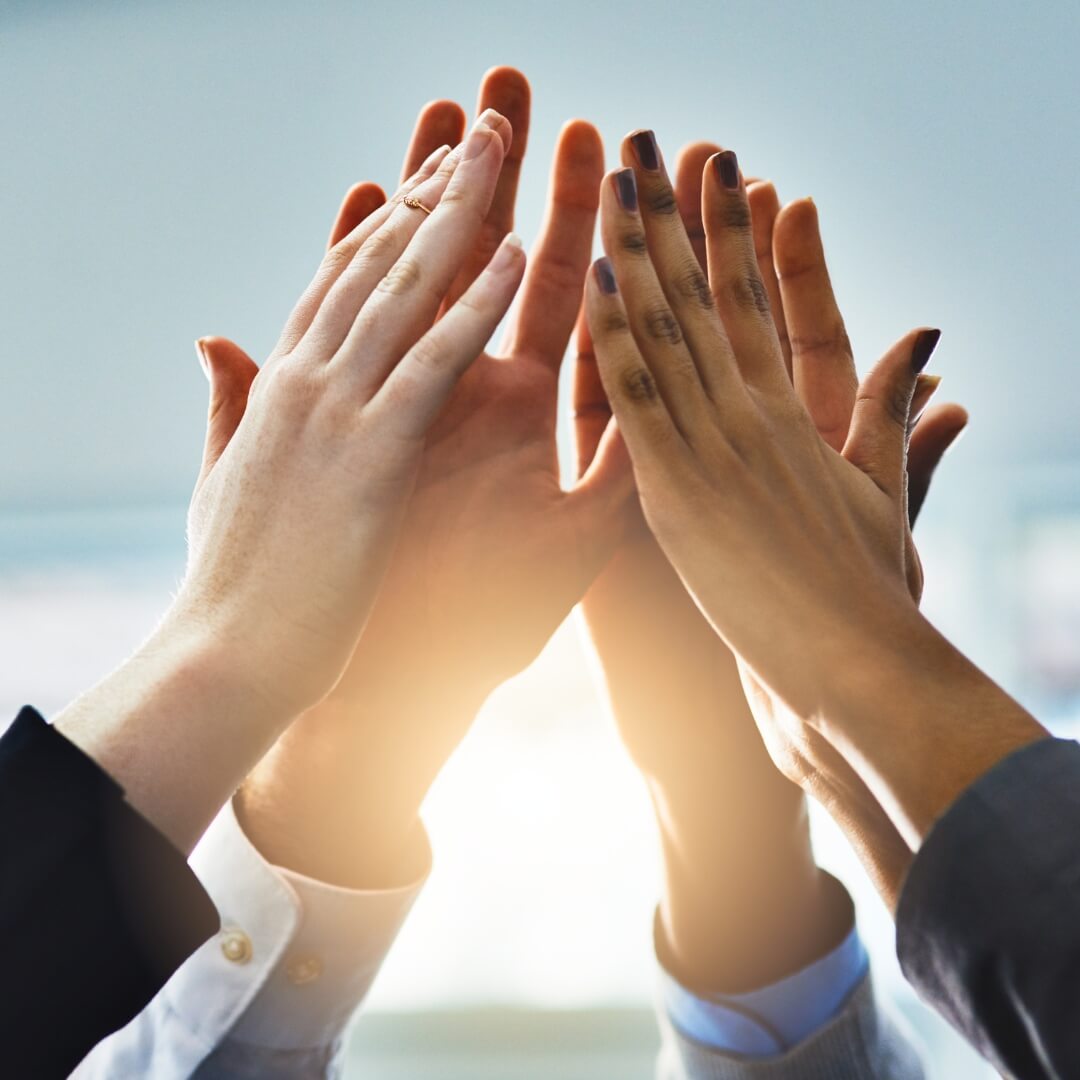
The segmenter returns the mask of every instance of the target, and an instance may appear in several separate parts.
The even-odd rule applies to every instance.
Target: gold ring
[[[404,197],[403,202],[404,205],[409,208],[422,210],[425,214],[430,215],[432,211],[419,201],[416,197],[410,195]]]

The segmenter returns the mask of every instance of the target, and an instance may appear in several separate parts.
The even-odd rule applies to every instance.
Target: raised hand
[[[842,455],[828,446],[794,392],[755,251],[747,193],[732,154],[714,155],[706,172],[703,206],[709,278],[695,277],[691,240],[671,215],[640,213],[616,194],[629,189],[626,172],[604,186],[604,240],[612,260],[599,263],[589,285],[589,315],[603,382],[631,452],[643,507],[650,526],[710,621],[743,658],[758,682],[799,716],[798,726],[780,733],[754,708],[777,762],[797,779],[791,763],[806,759],[806,738],[832,683],[843,683],[848,669],[846,628],[883,596],[902,610],[914,610],[907,588],[919,578],[911,557],[904,492],[906,425],[916,379],[937,336],[915,331],[894,348],[863,384]],[[806,653],[808,639],[822,655],[818,664],[792,662]],[[792,341],[811,340],[800,331],[792,335],[792,309],[784,304]],[[825,611],[810,598],[824,595],[835,605]]]
[[[138,661],[66,710],[57,723],[125,786],[129,799],[186,849],[257,757],[292,718],[321,699],[338,681],[367,619],[418,469],[426,432],[463,373],[505,313],[521,280],[524,262],[519,246],[506,242],[463,298],[430,330],[432,319],[471,251],[493,195],[511,133],[507,120],[489,111],[457,151],[441,150],[427,160],[410,191],[432,214],[409,208],[397,197],[331,249],[291,315],[271,356],[251,384],[242,418],[227,445],[211,447],[191,505],[189,568],[169,614]],[[213,671],[219,705],[187,722],[145,706],[126,714],[162,651],[179,649],[190,661],[184,672]]]
[[[701,614],[638,513],[615,557],[591,589],[583,607],[603,665],[623,739],[658,795],[668,804],[679,791],[679,812],[671,805],[660,821],[684,824],[702,818],[703,843],[711,857],[693,856],[697,868],[723,861],[720,873],[728,873],[735,857],[755,872],[741,874],[745,904],[756,905],[764,935],[782,951],[785,945],[768,925],[768,904],[752,894],[755,879],[771,897],[812,896],[808,841],[801,798],[778,777],[752,725],[735,659]],[[782,209],[773,184],[755,180],[748,189],[755,254],[788,370],[823,439],[844,444],[857,391],[855,364],[829,279],[814,203],[801,199]],[[836,814],[882,895],[892,904],[911,854],[855,773],[835,761],[830,786],[802,760],[799,781]],[[706,254],[701,195],[704,165],[721,147],[696,142],[679,153],[673,194],[658,150],[655,169],[643,169],[634,145],[651,134],[640,133],[624,143],[623,160],[633,170],[645,218],[675,201],[699,265],[705,268]],[[579,330],[576,402],[579,453],[585,463],[610,413],[584,322]],[[925,494],[934,466],[967,421],[959,406],[944,406],[927,413],[915,429],[915,450],[909,457],[909,484]],[[715,886],[694,890],[709,899],[687,940],[694,944],[693,958],[705,962],[701,941],[723,934],[722,914],[713,898],[723,890],[727,908],[741,898]],[[734,910],[731,937],[716,953],[730,969],[744,944],[748,961],[758,963],[769,954],[740,930],[747,922]],[[941,379],[920,374],[910,414],[919,416]],[[717,821],[755,820],[754,830],[730,827],[731,842],[748,850],[724,852]],[[677,952],[680,914],[661,907]],[[837,811],[857,796],[864,807],[858,821]],[[778,923],[791,927],[788,905],[776,901]],[[756,708],[761,708],[760,688],[748,683]],[[662,726],[653,721],[661,710],[671,719]],[[770,887],[786,873],[787,889]],[[692,863],[669,852],[669,863]],[[773,853],[768,862],[755,853],[763,848]],[[843,778],[844,800],[833,788]],[[666,840],[667,850],[689,842]],[[795,761],[784,768],[792,776]]]
[[[607,561],[623,527],[623,507],[632,490],[628,464],[612,439],[586,476],[569,492],[560,486],[555,437],[559,369],[576,317],[589,264],[603,160],[600,138],[592,126],[576,120],[565,127],[556,146],[547,219],[533,253],[516,316],[500,353],[477,355],[472,376],[462,381],[430,431],[413,496],[378,602],[345,676],[327,701],[294,727],[246,784],[239,803],[249,832],[270,856],[314,875],[359,884],[383,881],[415,828],[420,801],[490,690],[531,662]],[[486,251],[510,229],[528,102],[528,86],[520,74],[501,68],[485,79],[480,102],[508,110],[516,135],[479,241]],[[410,164],[430,148],[422,129],[431,119],[425,111],[410,151]],[[466,264],[461,288],[481,258]]]

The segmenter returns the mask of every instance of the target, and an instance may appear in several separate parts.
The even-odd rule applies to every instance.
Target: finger
[[[585,537],[585,545],[591,549],[609,549],[614,538],[610,534],[610,527],[623,522],[622,514],[637,494],[629,451],[615,420],[611,419],[601,434],[594,457],[577,483],[567,494],[567,510],[578,519],[577,535]]]
[[[854,408],[849,436],[843,449],[843,455],[864,472],[889,496],[899,500],[903,498],[906,482],[906,459],[908,420],[917,376],[927,364],[940,336],[940,330],[922,329],[910,332],[888,351],[861,383]]]
[[[706,231],[709,281],[719,314],[744,380],[788,394],[790,387],[766,289],[758,268],[752,232],[752,221],[745,188],[734,152],[726,150],[710,159],[704,174],[703,213]]]
[[[521,72],[511,67],[496,67],[487,73],[481,83],[477,112],[482,115],[486,110],[493,110],[508,120],[514,136],[504,159],[497,187],[486,219],[474,247],[448,293],[446,305],[454,303],[487,264],[505,236],[513,228],[514,212],[522,162],[526,151],[530,121],[531,89],[527,79]]]
[[[460,163],[460,153],[455,151],[448,154],[434,176],[412,189],[410,198],[414,206],[398,200],[382,224],[357,246],[353,235],[329,252],[326,259],[352,252],[347,264],[343,266],[295,351],[303,350],[304,356],[328,362],[344,342],[364,304],[392,269],[429,214],[437,208]],[[356,234],[366,232],[362,224]]]
[[[574,369],[573,396],[573,414],[577,460],[577,477],[582,477],[594,459],[602,437],[613,415],[600,376],[584,306],[581,307],[576,330],[576,355]]]
[[[707,258],[704,226],[702,216],[702,187],[703,173],[707,160],[722,149],[712,142],[695,142],[681,149],[676,159],[675,170],[675,190],[678,209],[694,252],[702,269],[707,268]]]
[[[448,100],[439,100],[426,104],[419,113],[404,160],[401,177],[403,182],[419,170],[424,161],[438,148],[444,145],[455,146],[463,139],[467,123],[464,110],[455,102]]]
[[[793,381],[796,391],[825,441],[837,451],[844,445],[858,388],[858,379],[850,342],[832,288],[820,234],[817,208],[810,198],[790,203],[780,211],[774,230],[773,245],[787,327],[791,343]]]
[[[386,196],[381,187],[371,182],[362,182],[351,187],[344,197],[331,230],[327,246],[331,248],[341,241],[357,228],[373,213],[386,203]]]
[[[917,377],[909,410],[908,425],[908,433],[911,434],[941,382],[941,376],[921,373]]]
[[[201,484],[218,460],[232,438],[244,415],[251,386],[259,370],[257,365],[244,350],[227,338],[207,337],[196,341],[197,351],[210,384],[210,394],[207,427],[202,463],[197,488]]]
[[[330,249],[324,257],[315,276],[290,314],[273,353],[276,358],[290,353],[309,328],[331,288],[363,244],[384,224],[406,196],[415,193],[419,186],[439,171],[449,169],[458,159],[453,153],[442,147],[429,157],[420,170],[397,190],[391,200],[373,212],[350,233]]]
[[[520,240],[513,234],[509,234],[487,267],[455,305],[415,344],[391,373],[373,400],[372,407],[384,411],[389,426],[402,438],[421,439],[463,373],[480,354],[512,302],[524,273],[525,259]]]
[[[792,375],[792,358],[785,311],[774,261],[773,247],[775,222],[780,210],[779,197],[773,184],[767,181],[747,182],[748,198],[751,215],[753,239],[759,271],[767,292],[775,326],[789,377]]]
[[[618,287],[617,303],[626,311],[630,329],[651,376],[650,390],[653,384],[665,403],[667,412],[687,441],[709,422],[707,399],[701,376],[678,319],[672,309],[650,257],[641,215],[639,211],[633,169],[626,168],[608,174],[601,187],[602,238]],[[597,263],[597,273],[604,275],[606,263]],[[591,329],[596,342],[596,325],[590,320]],[[693,268],[700,275],[700,269],[694,261]]]
[[[347,367],[356,381],[358,395],[373,395],[391,368],[432,324],[450,287],[475,244],[497,183],[501,162],[510,141],[507,120],[489,111],[480,117],[462,146],[461,159],[434,213],[424,217],[408,245],[378,283],[377,290],[369,295],[332,364]]]
[[[622,160],[629,168],[613,175],[613,188],[625,219],[624,241],[633,239],[638,217],[648,245],[646,259],[616,258],[616,270],[633,320],[643,270],[652,270],[675,317],[675,328],[685,335],[687,351],[700,382],[715,403],[739,389],[730,347],[715,308],[709,282],[690,244],[654,133],[640,130],[623,141],[621,149]],[[678,424],[683,425],[676,406],[669,401]],[[654,301],[648,301],[647,311],[660,311]],[[623,278],[624,266],[635,276]],[[646,358],[652,360],[645,345]]]
[[[554,156],[547,213],[523,286],[519,312],[509,342],[510,355],[534,357],[556,370],[560,367],[580,308],[585,277],[590,263],[600,184],[604,169],[602,140],[594,127],[583,121],[571,121],[560,133]]]
[[[913,525],[924,504],[933,475],[944,454],[954,445],[966,428],[969,420],[968,414],[960,405],[945,404],[929,409],[915,427],[910,439],[908,454],[908,509],[909,521]]]
[[[602,258],[596,262],[587,278],[585,300],[589,328],[605,393],[615,415],[636,471],[676,460],[688,450],[665,403],[656,381],[637,343],[610,259]]]

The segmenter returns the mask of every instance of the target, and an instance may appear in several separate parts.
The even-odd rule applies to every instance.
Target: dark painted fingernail
[[[615,189],[620,206],[627,211],[636,212],[638,207],[638,199],[635,176],[632,168],[626,168],[614,173]]]
[[[728,150],[715,155],[714,162],[716,172],[723,186],[728,189],[735,190],[740,187],[739,168],[736,154],[732,151]]]
[[[660,167],[660,155],[654,132],[650,130],[643,130],[631,135],[631,141],[638,159],[642,167],[648,170],[657,171]]]
[[[940,329],[923,330],[916,339],[911,357],[911,364],[915,373],[921,373],[927,365],[937,345],[941,335]]]
[[[609,295],[614,294],[618,291],[618,287],[611,263],[606,256],[596,261],[594,266],[597,282],[601,291]]]

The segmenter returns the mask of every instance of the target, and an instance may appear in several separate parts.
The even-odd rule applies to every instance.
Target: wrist
[[[188,852],[237,784],[292,718],[285,708],[274,709],[256,698],[203,625],[171,609],[147,640],[119,668],[74,701],[56,719],[56,728],[92,758],[123,787],[127,800],[184,852]]]
[[[899,614],[889,611],[875,626],[861,627],[857,643],[850,641],[845,677],[838,680],[815,726],[864,781],[911,849],[915,851],[933,824],[967,787],[1007,755],[1048,733],[1039,723],[948,641],[916,610]]]
[[[335,693],[298,719],[260,762],[236,794],[237,813],[255,846],[270,861],[304,875],[347,888],[376,889],[391,887],[406,879],[426,841],[418,812],[429,786],[472,718],[472,713],[419,717],[403,696],[395,706],[382,696],[377,707]]]

